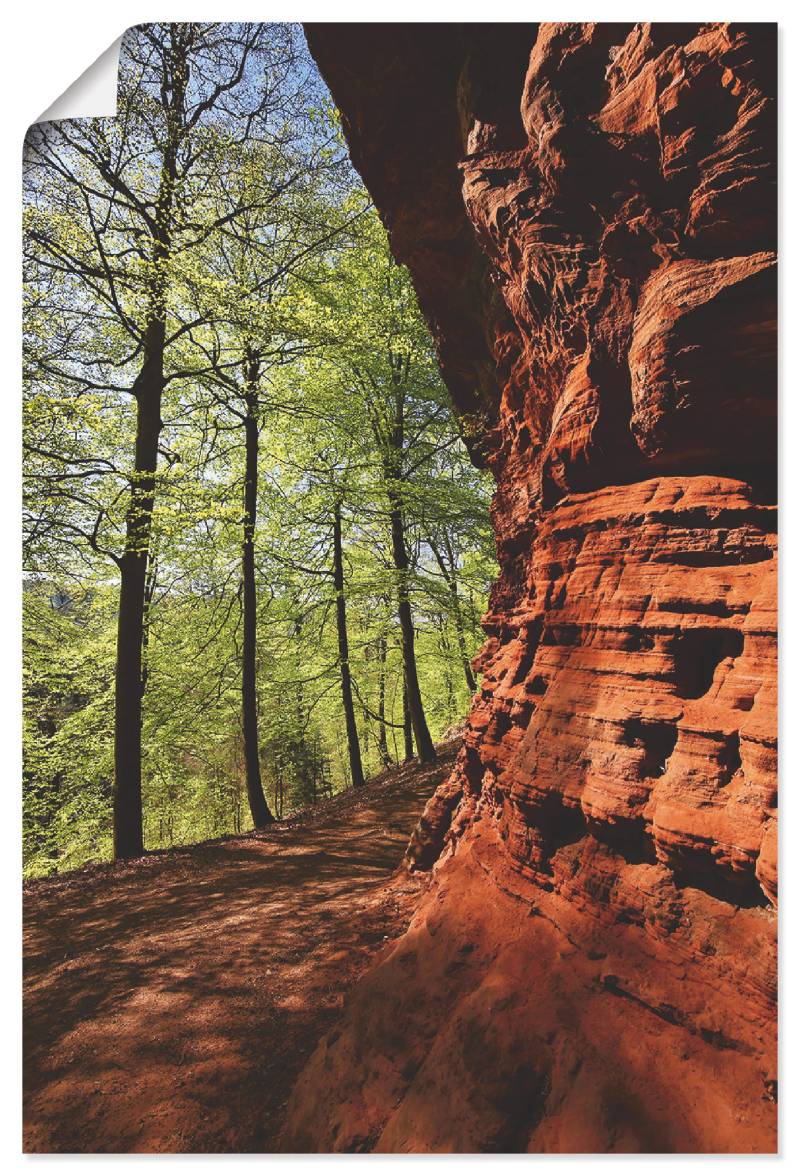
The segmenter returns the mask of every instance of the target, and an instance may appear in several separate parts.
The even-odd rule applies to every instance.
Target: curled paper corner
[[[119,57],[124,32],[36,119],[35,124],[66,119],[114,117],[117,111],[117,92]]]

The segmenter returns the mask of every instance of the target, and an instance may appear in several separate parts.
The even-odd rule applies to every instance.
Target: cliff
[[[775,278],[776,50],[774,25],[548,25],[308,26],[309,45],[341,111],[353,158],[386,222],[396,257],[409,266],[475,460],[490,467],[498,485],[492,509],[501,568],[484,622],[483,676],[456,771],[431,800],[409,848],[408,866],[433,873],[409,930],[358,985],[340,1023],[318,1049],[293,1093],[288,1150],[469,1151],[770,1151],[775,1147],[776,715],[776,299]]]

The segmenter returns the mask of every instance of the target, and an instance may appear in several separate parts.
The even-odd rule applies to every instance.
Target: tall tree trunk
[[[377,742],[379,754],[384,767],[390,765],[392,761],[389,753],[386,720],[386,669],[388,641],[385,631],[379,639],[379,685],[377,714],[378,718],[378,729]]]
[[[266,801],[261,777],[256,680],[257,628],[254,543],[256,523],[258,478],[258,399],[253,380],[258,376],[251,368],[247,373],[247,391],[246,395],[244,517],[242,555],[243,638],[242,655],[242,719],[247,793],[254,828],[262,828],[274,820]]]
[[[165,74],[164,94],[169,94],[166,135],[153,221],[152,258],[147,324],[143,337],[143,365],[132,389],[136,405],[136,433],[130,504],[127,511],[125,545],[120,561],[120,588],[115,679],[115,716],[113,814],[115,858],[129,858],[143,854],[141,750],[142,706],[142,652],[146,605],[146,582],[154,502],[164,380],[167,304],[167,268],[171,250],[179,147],[184,127],[184,105],[188,75],[185,44],[173,43],[167,79]]]
[[[137,412],[134,469],[131,481],[131,498],[126,517],[125,547],[120,562],[120,588],[115,679],[115,732],[114,753],[115,767],[113,797],[114,854],[117,859],[139,856],[144,852],[142,813],[141,748],[143,677],[142,655],[146,604],[146,583],[155,489],[155,479],[161,423],[165,329],[163,318],[154,318],[146,330],[146,360],[134,386]]]
[[[403,679],[402,699],[403,711],[404,762],[408,762],[414,758],[413,734],[406,681],[404,674]]]
[[[455,560],[449,540],[445,534],[444,541],[448,559],[449,568],[435,544],[429,539],[429,543],[446,583],[451,597],[451,604],[460,656],[466,683],[471,695],[477,691],[477,683],[474,676],[467,650],[465,630],[459,595]]]
[[[410,357],[394,357],[390,355],[395,387],[393,420],[386,441],[383,463],[384,480],[388,499],[393,559],[396,574],[398,618],[400,626],[404,672],[405,700],[420,762],[435,762],[436,754],[425,716],[417,670],[413,619],[409,593],[409,557],[406,543],[402,504],[398,487],[403,479],[403,458],[405,439],[405,397],[403,382],[408,376]]]
[[[333,545],[334,585],[336,596],[336,615],[342,701],[345,718],[350,769],[353,787],[361,787],[364,783],[362,761],[354,708],[351,676],[350,672],[344,582],[341,519],[341,504],[338,500],[334,505],[333,520]]]
[[[426,721],[417,672],[413,619],[410,602],[408,581],[409,565],[401,506],[390,483],[389,491],[393,560],[397,576],[398,604],[398,617],[401,631],[402,649],[408,708],[419,760],[423,763],[434,762],[437,757]]]
[[[467,650],[462,618],[460,610],[455,614],[456,632],[460,656],[466,684],[471,695],[474,695],[477,690],[477,683],[472,668],[469,656]]]

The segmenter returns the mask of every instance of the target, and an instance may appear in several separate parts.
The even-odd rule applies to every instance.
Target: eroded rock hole
[[[646,831],[644,820],[639,817],[627,820],[618,819],[613,822],[594,820],[588,821],[588,830],[596,841],[621,857],[628,865],[655,864],[657,860],[655,849],[651,838]]]
[[[578,624],[551,624],[546,627],[542,636],[542,644],[546,646],[574,647],[581,644],[584,633],[584,628]],[[584,643],[588,644],[588,640]]]
[[[514,724],[512,717],[506,710],[497,710],[495,714],[490,730],[491,738],[498,742],[507,734]]]
[[[676,552],[672,551],[655,556],[656,561],[680,566],[703,568],[733,566],[764,562],[773,558],[773,549],[764,543],[740,548]]]
[[[672,598],[660,600],[656,606],[660,611],[683,614],[706,615],[727,619],[737,614],[742,614],[748,612],[747,605],[729,605],[724,601],[720,600],[710,601],[699,601],[691,599],[684,599]]]
[[[699,628],[680,632],[672,643],[670,650],[674,664],[674,681],[677,692],[683,698],[699,698],[706,694],[711,686],[717,667],[724,658],[736,658],[742,653],[744,641],[741,631],[718,628],[712,629]]]
[[[624,641],[624,649],[628,652],[646,652],[654,649],[655,642],[653,636],[638,627],[634,627],[629,634],[626,635]]]
[[[537,622],[529,627],[523,638],[525,646],[510,684],[515,685],[525,681],[532,668],[533,663],[540,641],[542,630],[542,622]]]
[[[700,890],[712,897],[729,904],[744,909],[762,908],[770,909],[771,903],[753,874],[742,872],[733,873],[719,870],[711,859],[705,862],[698,860],[674,867],[674,880],[678,887]]]
[[[730,782],[733,777],[742,765],[740,749],[740,733],[736,732],[726,737],[719,755],[719,760],[721,768],[720,784],[724,785]]]
[[[638,766],[639,778],[658,778],[664,775],[667,769],[668,763],[677,742],[678,732],[676,725],[670,722],[637,718],[630,718],[623,724],[623,742],[629,747],[642,749],[642,754]]]
[[[534,859],[537,869],[552,874],[552,858],[558,851],[582,841],[587,833],[587,820],[578,804],[565,805],[563,796],[551,792],[541,803],[533,805],[515,798],[514,804],[518,812],[521,825],[526,831],[527,841],[524,856],[527,863]]]

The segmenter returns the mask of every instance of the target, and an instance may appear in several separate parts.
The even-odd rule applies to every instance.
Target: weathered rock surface
[[[773,25],[536,25],[532,26],[310,26],[308,42],[343,114],[353,157],[385,219],[397,257],[409,265],[475,455],[498,480],[493,510],[501,569],[486,618],[481,682],[457,770],[431,801],[408,850],[411,868],[433,869],[432,882],[407,933],[356,989],[340,1025],[318,1049],[294,1093],[286,1146],[299,1150],[768,1151],[775,1147],[776,657],[775,512],[775,35]]]

